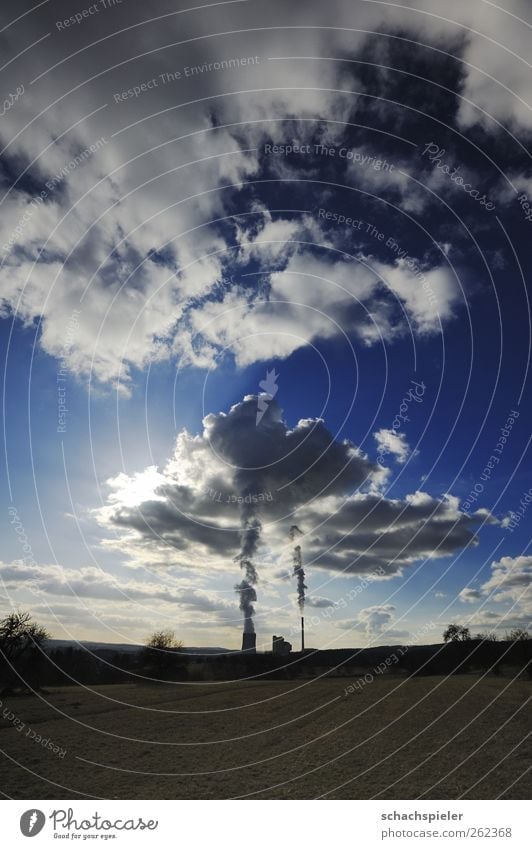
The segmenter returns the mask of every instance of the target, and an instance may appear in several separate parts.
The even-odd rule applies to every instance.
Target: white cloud
[[[271,274],[268,297],[250,301],[249,295],[235,290],[227,291],[222,301],[209,301],[187,314],[189,331],[180,331],[178,346],[183,357],[198,365],[213,364],[221,351],[232,352],[238,366],[245,367],[257,361],[287,357],[293,352],[318,340],[354,334],[367,345],[392,342],[410,330],[423,334],[439,332],[443,323],[453,316],[453,306],[459,301],[459,293],[452,275],[445,267],[424,272],[423,282],[404,260],[389,265],[369,259],[361,254],[351,259],[319,257],[306,250],[292,252],[284,269]],[[196,340],[196,347],[191,346],[191,334]],[[261,244],[258,237],[253,244]]]
[[[492,601],[510,601],[526,611],[532,614],[532,556],[504,556],[498,561],[494,561],[491,566],[492,573],[490,579],[482,585],[483,594],[488,595]]]
[[[197,621],[230,623],[239,621],[238,607],[233,596],[197,587],[182,581],[178,583],[167,574],[164,583],[156,582],[148,573],[142,578],[123,580],[99,568],[88,566],[77,569],[69,569],[61,565],[35,564],[28,565],[21,561],[0,564],[0,580],[8,598],[17,602],[24,597],[24,605],[31,594],[31,606],[40,605],[44,608],[44,602],[49,601],[52,610],[56,599],[68,599],[79,610],[93,608],[92,602],[98,602],[104,624],[109,624],[107,614],[117,608],[127,610],[131,616],[153,617],[159,610],[163,616],[171,615],[177,623],[193,612],[197,617]]]
[[[359,620],[365,624],[367,635],[371,636],[383,633],[391,624],[394,618],[393,614],[396,608],[393,605],[388,604],[384,605],[376,605],[361,610],[359,616]]]
[[[374,605],[360,610],[355,620],[341,620],[336,623],[336,627],[342,630],[353,630],[355,631],[364,630],[368,639],[370,639],[384,633],[390,636],[401,634],[406,634],[406,632],[397,632],[390,628],[394,619],[395,606],[390,604]]]
[[[406,438],[405,434],[390,429],[382,428],[373,434],[377,444],[378,454],[383,455],[390,454],[395,457],[398,463],[404,464],[412,452]]]
[[[267,60],[270,54],[319,56],[354,55],[369,37],[353,30],[351,16],[341,1],[328,8],[312,2],[304,14],[317,25],[300,29],[301,10],[277,2],[267,9],[251,5],[245,12],[256,22],[273,16],[290,23],[286,30],[246,32],[246,53],[261,55],[259,64],[215,74],[200,74],[187,81],[187,97],[199,99],[194,109],[173,110],[184,81],[155,87],[149,95],[115,104],[110,87],[118,92],[173,68],[167,51],[157,53],[157,29],[141,30],[146,57],[135,66],[139,79],[131,80],[132,68],[124,64],[46,110],[27,132],[23,127],[63,90],[61,73],[45,75],[9,112],[9,133],[0,131],[13,167],[36,160],[23,181],[2,200],[0,244],[9,240],[27,208],[31,196],[79,151],[103,135],[108,143],[72,171],[29,219],[0,273],[2,315],[14,312],[28,325],[42,317],[41,345],[46,352],[58,358],[64,349],[64,326],[84,293],[79,328],[66,360],[73,373],[112,384],[120,378],[126,392],[135,368],[144,368],[153,360],[181,358],[207,368],[225,344],[240,365],[287,355],[317,338],[331,338],[342,329],[369,344],[393,340],[408,331],[409,321],[416,333],[439,333],[440,324],[452,318],[461,293],[448,267],[423,267],[424,283],[405,259],[380,263],[361,252],[350,262],[287,247],[282,243],[310,230],[309,215],[300,230],[292,219],[274,217],[247,194],[242,209],[263,215],[262,225],[251,231],[240,224],[235,230],[236,244],[210,220],[224,217],[246,180],[258,176],[262,142],[315,138],[339,144],[358,101],[357,67],[324,60]],[[242,5],[209,9],[209,15],[179,15],[165,19],[169,37],[197,38],[181,48],[183,65],[197,63],[198,50],[208,50],[210,60],[227,58],[227,39],[202,38],[218,25],[223,31],[240,20]],[[220,304],[220,287],[230,261],[260,261],[272,274],[270,302],[227,288]],[[404,23],[402,12],[365,3],[356,25],[362,29],[391,31]],[[421,26],[428,34],[449,36],[453,27],[435,18],[414,14],[407,16],[415,32]],[[396,168],[389,178],[401,190],[403,206],[417,207],[419,191],[406,187]],[[80,79],[95,74],[89,51],[81,50],[75,60]],[[39,46],[42,67],[58,61],[50,40]],[[105,62],[115,60],[113,38],[98,47]],[[29,34],[42,35],[37,14],[24,20]],[[82,27],[68,32],[72,51],[83,44]],[[360,181],[381,180],[381,172],[358,168]],[[134,130],[110,137],[111,114],[118,128],[134,123]],[[271,170],[287,168],[286,157],[268,161]],[[60,137],[67,129],[96,108],[95,115]],[[461,4],[457,4],[452,13],[471,19]],[[16,83],[15,69],[10,66],[5,84]],[[499,26],[491,9],[484,24]],[[330,246],[329,240],[314,227],[314,236]],[[163,113],[152,120],[144,120],[150,110]],[[327,188],[312,187],[312,193],[327,195]],[[468,47],[481,42],[471,33]],[[45,242],[47,252],[34,262]],[[338,30],[327,26],[334,17]]]
[[[491,574],[488,580],[483,583],[478,590],[467,588],[463,589],[459,595],[461,601],[480,604],[481,607],[471,620],[480,625],[486,622],[492,615],[492,623],[497,624],[497,620],[505,627],[529,627],[532,616],[532,556],[503,556],[500,560],[491,562]],[[499,612],[492,611],[488,613],[485,609],[486,604],[500,604]]]
[[[330,599],[324,597],[316,596],[307,596],[305,600],[305,605],[311,607],[320,609],[321,608],[332,608],[336,606],[334,601]]]
[[[465,588],[460,591],[459,596],[460,601],[464,602],[473,603],[477,601],[482,597],[482,593],[480,591],[473,588]]]

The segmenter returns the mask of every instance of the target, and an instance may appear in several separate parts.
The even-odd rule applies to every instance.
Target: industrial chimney
[[[242,652],[251,653],[256,654],[256,634],[254,633],[243,632],[242,639]]]
[[[301,652],[304,652],[305,647],[304,642],[304,618],[302,615],[301,620]]]

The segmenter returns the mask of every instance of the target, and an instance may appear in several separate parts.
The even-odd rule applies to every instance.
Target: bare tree
[[[177,668],[177,662],[176,654],[183,649],[183,642],[177,639],[174,632],[169,629],[154,632],[147,640],[144,656],[145,662],[152,673],[160,678],[166,677]]]
[[[33,685],[41,664],[44,644],[51,637],[47,630],[34,621],[28,612],[15,611],[0,620],[0,672],[3,686],[11,686],[19,681],[26,685],[29,676]]]
[[[468,627],[455,624],[450,624],[443,634],[444,643],[445,642],[467,641],[471,639],[470,631]]]
[[[482,633],[476,633],[475,639],[484,641],[485,642],[498,642],[498,635],[494,632],[484,632]]]
[[[530,635],[528,631],[524,629],[520,628],[516,628],[512,630],[506,636],[507,641],[516,642],[525,641],[530,639]]]
[[[175,633],[169,629],[154,632],[148,639],[146,642],[146,648],[151,649],[173,651],[179,650],[183,648],[183,642],[177,639]]]

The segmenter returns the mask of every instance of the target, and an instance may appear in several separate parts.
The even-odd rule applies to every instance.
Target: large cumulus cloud
[[[260,425],[256,426],[257,396],[248,396],[225,413],[206,415],[203,432],[195,436],[183,431],[178,436],[174,453],[162,471],[146,470],[146,487],[142,485],[143,474],[131,477],[122,475],[110,481],[110,500],[99,513],[100,521],[119,535],[107,543],[129,553],[134,562],[163,562],[174,567],[208,573],[209,569],[235,569],[232,561],[239,548],[238,534],[246,505],[262,522],[263,559],[275,561],[277,551],[287,544],[289,529],[295,518],[303,533],[302,541],[306,564],[330,572],[367,574],[379,567],[384,576],[393,576],[417,562],[446,556],[476,542],[474,529],[480,518],[460,512],[458,499],[448,495],[439,499],[421,491],[399,498],[385,497],[381,490],[386,473],[350,441],[335,439],[321,419],[302,419],[293,427],[288,426],[276,401],[270,401]]]
[[[318,499],[343,495],[369,483],[382,472],[350,441],[335,439],[321,419],[302,419],[291,429],[283,419],[280,407],[274,400],[268,400],[265,414],[257,426],[258,396],[247,396],[226,413],[210,414],[204,418],[202,434],[194,436],[183,430],[178,436],[174,453],[160,474],[151,468],[133,477],[121,475],[110,481],[111,492],[109,503],[100,513],[100,520],[113,528],[133,532],[140,543],[158,548],[172,546],[176,557],[185,552],[203,556],[208,564],[235,553],[243,509],[247,504],[255,507],[265,528],[288,522],[297,509]]]

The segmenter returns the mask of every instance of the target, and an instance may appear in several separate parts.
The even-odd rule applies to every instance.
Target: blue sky
[[[433,15],[433,1],[402,12],[372,4],[334,4],[335,30],[320,5],[311,3],[305,15],[279,5],[275,31],[266,4],[250,2],[185,13],[168,6],[166,19],[150,21],[140,10],[108,10],[63,30],[68,4],[45,5],[14,24],[6,7],[4,91],[23,93],[8,106],[0,124],[2,201],[0,303],[4,430],[0,500],[5,522],[0,558],[1,608],[26,607],[58,637],[136,643],[158,627],[170,627],[189,645],[240,646],[243,618],[264,648],[278,632],[297,643],[298,608],[289,527],[297,524],[306,577],[307,641],[316,647],[437,641],[449,621],[465,622],[475,633],[529,626],[530,612],[530,320],[527,284],[532,257],[526,203],[532,192],[528,80],[518,0],[511,18],[478,0],[484,14],[482,33],[463,4],[451,3],[448,21]],[[188,66],[226,61],[233,65],[163,85],[158,75]],[[45,33],[28,63],[14,57]],[[138,20],[134,35],[119,32]],[[124,103],[113,94],[133,89]]]

